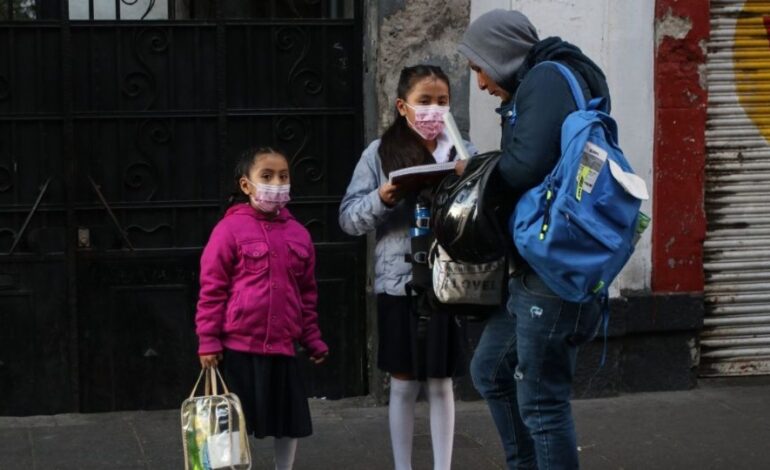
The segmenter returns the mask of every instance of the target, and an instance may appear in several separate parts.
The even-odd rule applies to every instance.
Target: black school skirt
[[[231,392],[235,393],[240,398],[246,421],[248,433],[258,438],[263,438],[268,436],[297,438],[306,437],[312,434],[311,416],[303,382],[299,372],[297,358],[288,356],[269,356],[235,351],[226,349],[223,354],[222,367],[225,381]]]
[[[410,309],[411,300],[406,296],[394,296],[386,294],[377,294],[378,318],[378,353],[377,364],[379,369],[394,374],[407,374],[418,380],[429,378],[445,378],[460,376],[465,369],[466,346],[464,322],[457,316],[440,312],[434,312],[427,321],[420,320]]]

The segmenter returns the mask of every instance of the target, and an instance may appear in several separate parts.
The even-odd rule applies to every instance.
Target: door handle
[[[99,187],[89,174],[88,178],[93,188],[100,200],[103,206],[108,213],[117,231],[118,231],[127,247],[132,251],[135,249],[128,237],[126,232],[120,224],[118,220],[111,207],[104,196]]]

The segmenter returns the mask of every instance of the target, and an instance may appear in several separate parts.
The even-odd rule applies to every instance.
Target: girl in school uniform
[[[390,172],[412,166],[453,160],[457,153],[444,130],[442,117],[450,108],[450,80],[438,66],[419,65],[402,69],[394,102],[395,119],[385,133],[365,149],[357,165],[339,211],[339,222],[345,232],[354,236],[376,232],[375,263],[375,291],[377,295],[378,323],[378,367],[390,374],[389,422],[395,468],[399,470],[411,469],[411,460],[415,404],[422,382],[426,382],[430,409],[430,424],[435,470],[449,470],[451,463],[454,427],[454,399],[452,378],[464,368],[462,329],[456,317],[436,311],[423,321],[413,312],[411,299],[406,292],[407,283],[411,280],[412,267],[405,257],[411,253],[409,229],[413,224],[417,196],[427,188],[390,184],[389,177]],[[477,153],[468,142],[469,154]]]
[[[313,434],[307,398],[295,355],[294,342],[299,340],[315,364],[323,362],[329,351],[321,336],[316,309],[317,289],[314,273],[315,257],[314,247],[309,233],[284,206],[289,201],[290,181],[288,161],[282,153],[269,147],[245,151],[237,164],[235,174],[237,190],[247,201],[232,205],[213,230],[201,258],[200,293],[196,316],[201,367],[213,367],[222,362],[226,384],[241,400],[249,433],[258,438],[273,436],[276,470],[292,469],[298,439]]]

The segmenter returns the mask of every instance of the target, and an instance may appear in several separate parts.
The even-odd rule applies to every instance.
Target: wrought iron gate
[[[193,323],[199,253],[231,192],[233,159],[244,148],[256,144],[284,147],[292,160],[293,214],[309,228],[317,247],[321,324],[333,353],[324,368],[306,368],[309,393],[333,398],[366,393],[364,289],[365,251],[363,243],[344,237],[336,222],[337,207],[362,146],[362,24],[359,0],[248,0],[0,0],[0,415],[176,407],[197,372]]]

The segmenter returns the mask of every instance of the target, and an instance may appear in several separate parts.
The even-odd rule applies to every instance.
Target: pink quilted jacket
[[[316,309],[317,301],[317,288],[314,274],[315,258],[314,248],[308,231],[284,208],[272,219],[257,211],[247,204],[237,204],[230,208],[214,229],[201,257],[200,292],[196,316],[196,331],[199,338],[199,355],[220,353],[224,348],[245,352],[269,355],[295,355],[293,343],[296,339],[315,357],[327,352],[328,348],[321,338]]]

